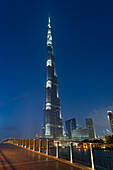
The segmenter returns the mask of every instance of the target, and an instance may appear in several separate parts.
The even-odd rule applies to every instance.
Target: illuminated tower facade
[[[113,116],[112,111],[107,111],[107,114],[110,125],[112,133],[113,135]]]
[[[93,123],[93,120],[90,118],[86,118],[85,121],[85,126],[88,130],[89,134],[89,139],[95,138],[96,134],[95,136],[95,131]]]
[[[61,117],[61,113],[60,100],[58,96],[58,86],[57,77],[55,73],[55,58],[53,52],[52,38],[51,31],[50,18],[49,16],[48,25],[47,42],[47,52],[46,69],[46,75],[45,92],[45,98],[43,110],[43,117],[42,134],[42,138],[47,138],[56,139],[62,137],[63,137],[63,121]]]
[[[71,139],[72,137],[72,132],[75,128],[76,130],[76,119],[75,118],[65,121],[66,132],[66,136]]]

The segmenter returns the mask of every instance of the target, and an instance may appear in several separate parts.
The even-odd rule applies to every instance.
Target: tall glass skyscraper
[[[85,126],[88,130],[89,134],[89,139],[95,138],[96,134],[95,136],[94,124],[93,126],[93,120],[90,118],[86,118],[85,121]]]
[[[110,125],[112,133],[113,135],[113,116],[112,111],[107,111],[108,118]]]
[[[65,121],[66,132],[66,136],[70,139],[72,138],[72,132],[75,128],[76,130],[76,119],[75,118]]]
[[[61,117],[61,113],[60,100],[58,96],[58,86],[57,77],[55,73],[55,58],[53,52],[52,38],[51,31],[50,18],[49,16],[48,25],[47,42],[47,53],[46,70],[46,76],[45,93],[45,98],[43,110],[43,117],[42,134],[42,138],[47,138],[56,139],[62,137],[63,137],[63,121]]]

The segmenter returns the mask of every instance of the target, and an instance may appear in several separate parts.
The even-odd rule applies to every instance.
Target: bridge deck
[[[46,157],[32,152],[25,149],[20,148],[10,144],[0,144],[0,170],[63,170],[61,169],[70,170],[79,170],[79,168],[76,168],[58,161]]]

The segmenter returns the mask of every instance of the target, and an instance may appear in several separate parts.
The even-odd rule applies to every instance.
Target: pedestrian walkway
[[[0,144],[0,170],[81,170],[78,168],[76,168],[66,164],[50,158],[32,152],[22,148],[20,148],[11,144]]]

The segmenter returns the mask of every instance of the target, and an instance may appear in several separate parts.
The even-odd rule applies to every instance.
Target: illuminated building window
[[[50,123],[46,124],[45,133],[45,135],[50,135],[51,134],[50,129],[50,124],[48,124]]]
[[[46,66],[52,66],[52,61],[51,60],[47,60],[47,62]]]
[[[52,36],[50,36],[49,39],[52,40]]]
[[[47,45],[50,45],[48,44],[52,45],[52,42],[49,38],[47,41]]]
[[[51,88],[52,87],[52,83],[49,79],[46,83],[46,88],[50,87]]]
[[[57,90],[57,96],[59,99],[58,88]]]
[[[46,110],[51,110],[51,106],[46,106]]]
[[[51,34],[50,28],[48,31],[48,34]]]
[[[46,103],[46,110],[51,110],[51,103]]]

